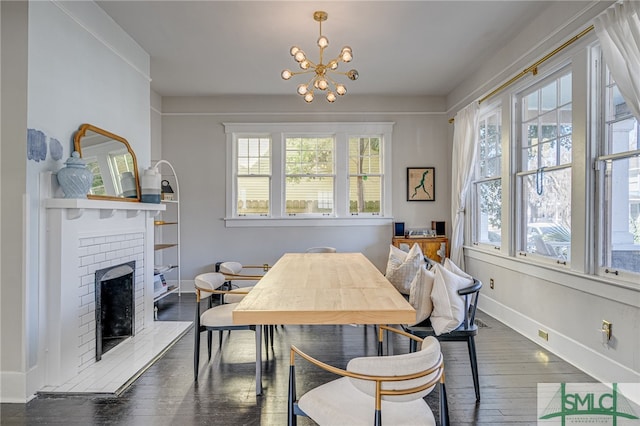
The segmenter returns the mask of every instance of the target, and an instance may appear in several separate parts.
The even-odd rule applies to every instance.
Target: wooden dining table
[[[256,324],[256,394],[262,394],[261,377],[262,373],[261,340],[262,325],[281,325],[290,324],[307,325],[320,324],[324,325],[353,324],[399,324],[414,323],[416,319],[416,311],[371,262],[362,253],[288,253],[283,255],[242,300],[234,310],[232,316],[234,324]]]

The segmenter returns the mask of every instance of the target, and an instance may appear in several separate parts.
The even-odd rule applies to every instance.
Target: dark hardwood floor
[[[247,331],[235,331],[225,337],[221,352],[215,342],[211,361],[207,363],[206,342],[202,341],[199,382],[193,381],[193,328],[119,397],[38,397],[26,404],[1,404],[0,421],[2,425],[178,425],[286,425],[289,347],[293,342],[302,349],[328,363],[344,367],[350,358],[365,355],[376,355],[376,337],[373,327],[345,326],[295,326],[277,327],[274,348],[268,351],[268,360],[264,354],[263,373],[264,396],[255,397],[254,333]],[[477,347],[482,401],[476,404],[467,349],[465,343],[443,342],[449,408],[452,425],[536,425],[536,387],[538,382],[591,382],[595,380],[487,315],[479,311],[478,318],[481,326],[477,340]],[[193,320],[194,294],[184,294],[180,298],[173,294],[159,303],[159,320]],[[298,392],[334,378],[314,369],[304,368],[302,361],[298,370]],[[407,350],[407,340],[394,340],[390,348],[395,354]],[[438,395],[435,391],[426,398],[436,413]],[[299,419],[301,425],[314,424],[307,419]]]

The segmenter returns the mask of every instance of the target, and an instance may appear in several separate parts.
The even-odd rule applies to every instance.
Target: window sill
[[[385,226],[393,223],[393,218],[383,217],[373,217],[368,217],[330,218],[306,218],[302,217],[282,218],[249,217],[235,218],[225,218],[225,227],[230,228],[239,227],[329,227],[352,226]]]

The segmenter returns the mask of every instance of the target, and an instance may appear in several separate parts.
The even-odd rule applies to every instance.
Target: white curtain
[[[460,267],[464,268],[463,250],[464,236],[464,209],[469,186],[473,175],[477,149],[476,136],[478,121],[479,104],[475,101],[457,113],[454,118],[454,129],[452,159],[452,203],[451,207],[452,219],[452,230],[450,256],[451,260]]]
[[[622,95],[634,116],[640,121],[640,2],[626,0],[615,4],[594,19],[594,27],[602,49],[605,60]]]

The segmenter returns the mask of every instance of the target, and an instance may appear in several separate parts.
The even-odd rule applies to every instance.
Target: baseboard
[[[11,372],[4,372],[0,372],[0,403],[26,403],[36,396],[34,395],[27,396],[26,384],[27,378],[25,373]]]
[[[547,324],[540,323],[483,294],[479,309],[493,317],[540,346],[546,349],[603,383],[640,383],[640,372],[635,371],[615,361],[571,338],[558,332]],[[538,329],[543,329],[553,336],[553,343],[543,341],[538,335]]]

